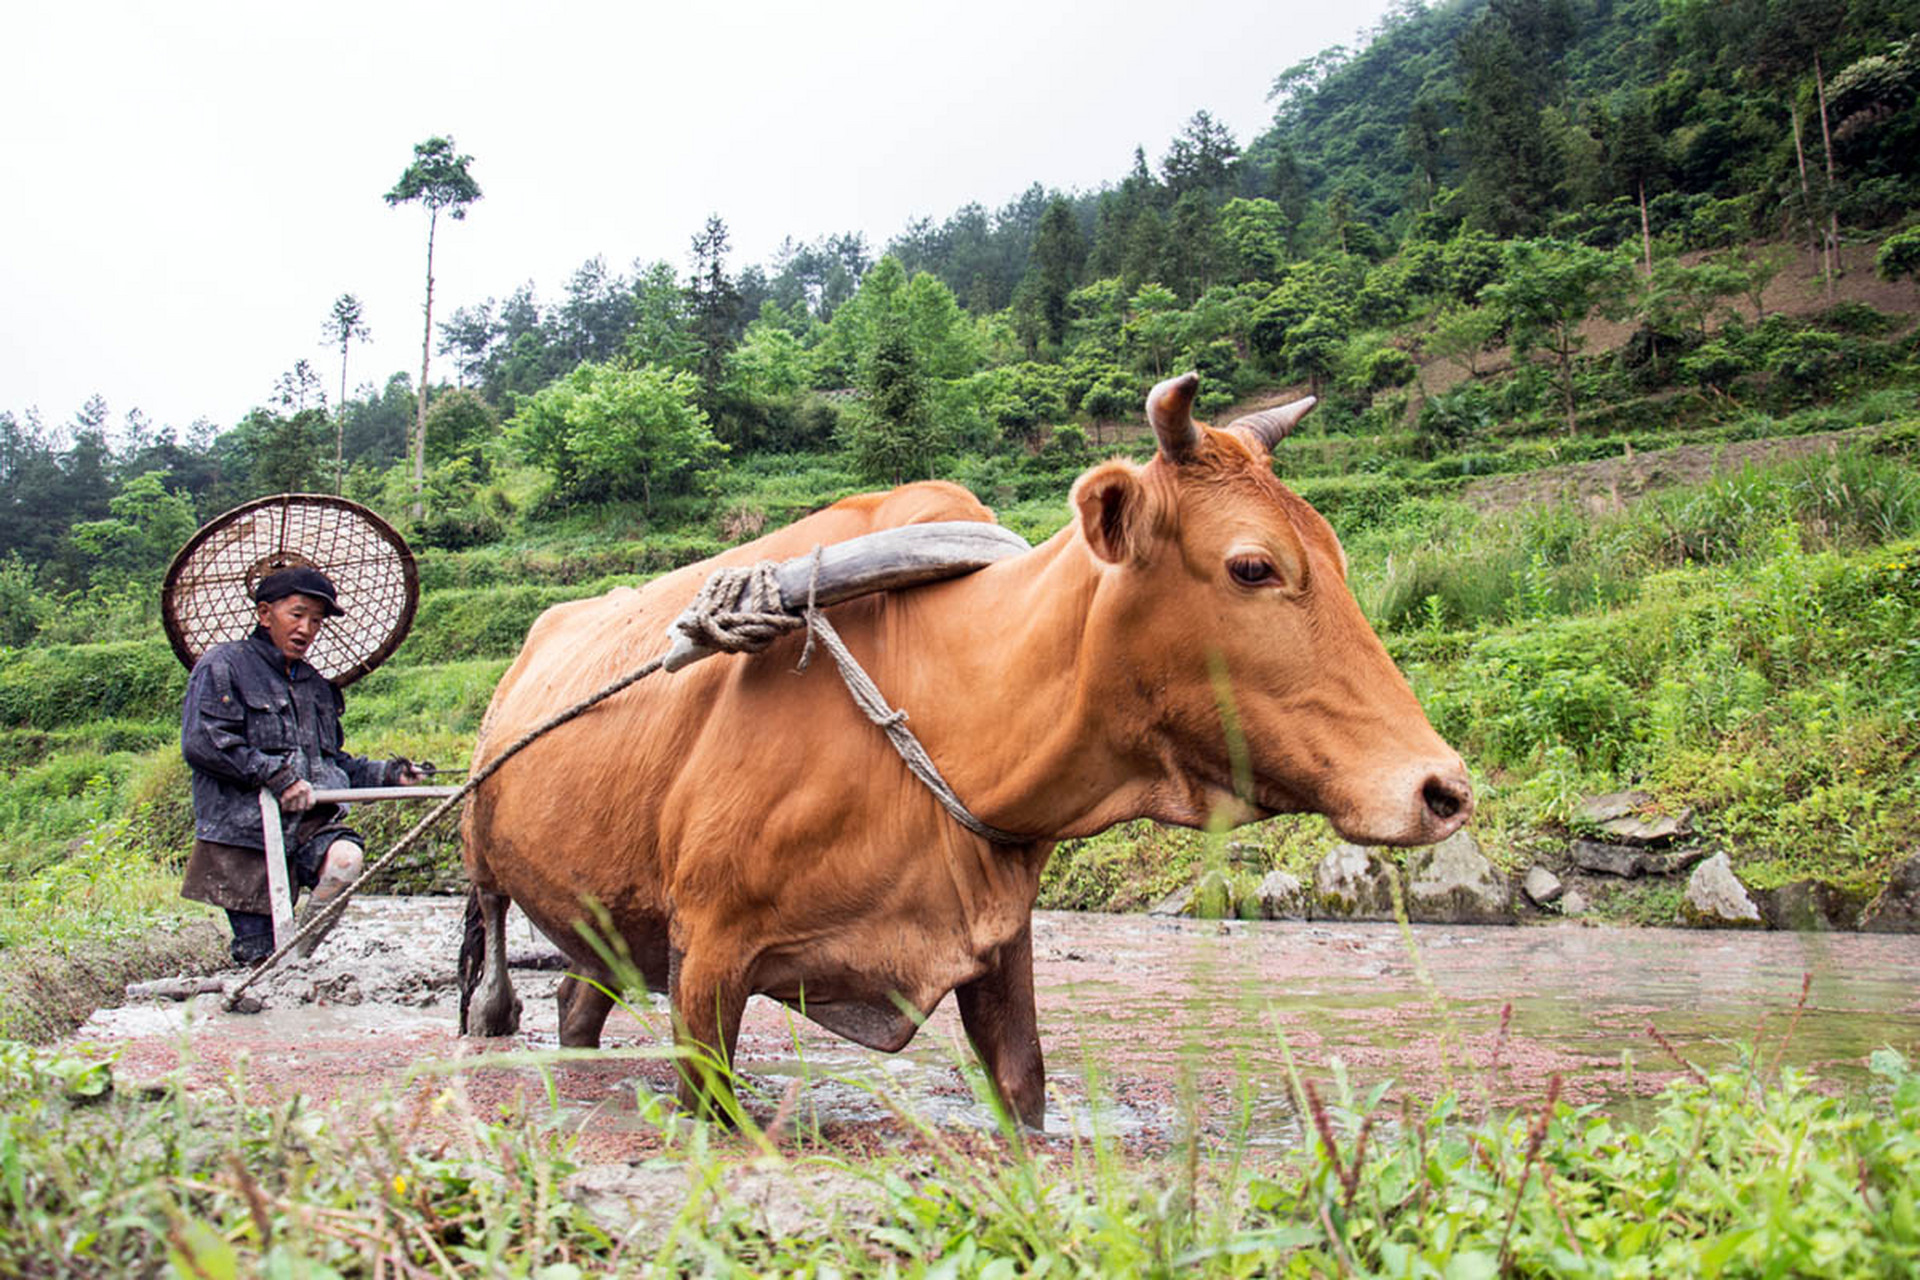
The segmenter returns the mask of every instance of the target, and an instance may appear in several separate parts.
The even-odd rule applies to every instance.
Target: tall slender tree
[[[690,331],[701,346],[694,367],[701,381],[703,406],[714,402],[725,372],[725,357],[734,344],[735,328],[741,308],[741,296],[726,271],[726,259],[730,249],[730,236],[724,220],[717,214],[710,214],[702,230],[691,239],[690,258],[693,268],[687,291]]]
[[[364,321],[362,302],[352,293],[343,293],[335,302],[325,329],[326,340],[330,343],[337,342],[340,349],[340,392],[336,407],[335,446],[335,492],[342,492],[344,469],[344,434],[347,398],[347,368],[350,343],[354,340],[367,340],[371,331]]]
[[[414,159],[393,188],[383,198],[391,207],[418,202],[429,210],[421,374],[413,445],[414,479],[413,519],[424,518],[425,431],[429,391],[429,364],[432,341],[433,251],[438,218],[443,209],[453,220],[463,220],[468,206],[482,198],[482,191],[468,171],[474,157],[457,154],[452,138],[436,136],[414,146]]]

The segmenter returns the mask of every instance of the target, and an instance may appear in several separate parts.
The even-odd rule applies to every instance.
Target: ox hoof
[[[485,1037],[499,1037],[514,1034],[519,1028],[523,1002],[516,996],[510,994],[506,1000],[487,1000],[476,996],[469,1008],[467,1026],[469,1034]]]

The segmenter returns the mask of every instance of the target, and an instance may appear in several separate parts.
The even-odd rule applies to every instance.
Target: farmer
[[[226,909],[234,933],[229,953],[236,964],[254,964],[274,950],[259,789],[273,792],[289,825],[286,846],[291,878],[312,891],[298,918],[302,924],[353,881],[363,862],[363,838],[341,823],[344,807],[314,802],[314,789],[410,785],[423,779],[405,759],[373,761],[342,750],[342,693],[304,660],[327,618],[343,614],[334,584],[315,568],[288,568],[264,576],[254,588],[256,627],[248,638],[211,647],[192,668],[183,705],[182,750],[191,770],[196,837],[181,896]],[[304,939],[299,954],[309,954],[321,935]]]

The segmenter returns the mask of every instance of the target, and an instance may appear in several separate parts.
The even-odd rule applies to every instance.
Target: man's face
[[[274,645],[283,656],[289,659],[304,659],[325,618],[325,603],[311,596],[294,594],[273,602],[257,605],[257,621],[267,630]]]

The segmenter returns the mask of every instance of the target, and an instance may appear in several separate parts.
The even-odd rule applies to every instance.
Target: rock
[[[1764,921],[1752,899],[1733,872],[1727,855],[1722,851],[1698,865],[1690,878],[1681,906],[1681,915],[1686,923],[1699,927],[1764,927]]]
[[[1629,790],[1584,799],[1576,813],[1576,820],[1596,826],[1631,815],[1653,802],[1653,794],[1640,790]]]
[[[1643,875],[1669,875],[1686,870],[1707,857],[1706,850],[1698,847],[1664,851],[1579,839],[1572,842],[1569,856],[1575,865],[1585,871],[1631,878]]]
[[[1283,870],[1273,870],[1263,878],[1255,891],[1254,897],[1259,909],[1260,918],[1274,920],[1304,920],[1308,918],[1308,902],[1304,888],[1298,878]]]
[[[1859,926],[1867,899],[1864,893],[1817,880],[1800,880],[1769,890],[1753,890],[1752,895],[1768,926],[1775,929],[1801,931],[1851,930]]]
[[[1536,906],[1545,907],[1560,899],[1565,891],[1563,884],[1551,870],[1536,863],[1527,872],[1522,885],[1523,893]]]
[[[1176,889],[1149,908],[1148,916],[1175,917],[1187,915],[1191,909],[1195,886],[1187,885]]]
[[[1370,849],[1346,843],[1335,846],[1315,868],[1312,907],[1315,917],[1332,917],[1353,920],[1391,920],[1395,918],[1392,887],[1395,869]]]
[[[1234,915],[1237,896],[1231,877],[1217,868],[1203,873],[1195,883],[1174,890],[1149,909],[1148,915],[1166,917],[1222,918]]]
[[[1709,851],[1702,847],[1690,847],[1662,852],[1642,851],[1639,856],[1641,872],[1646,875],[1670,875],[1689,870],[1709,857]]]
[[[1620,846],[1582,839],[1572,841],[1570,856],[1574,864],[1582,870],[1626,878],[1637,876],[1641,870],[1640,854],[1635,850]]]
[[[1432,923],[1512,923],[1510,886],[1480,851],[1470,831],[1463,828],[1439,844],[1415,852],[1410,863],[1407,893],[1407,911],[1410,920]]]
[[[1610,841],[1631,846],[1662,846],[1692,834],[1692,809],[1687,809],[1676,815],[1657,815],[1646,818],[1632,813],[1599,823],[1599,829],[1609,837]]]
[[[1920,852],[1916,852],[1896,867],[1886,887],[1866,908],[1860,918],[1859,927],[1862,931],[1892,933],[1920,933]]]
[[[176,1001],[186,1000],[201,994],[224,993],[227,987],[227,979],[215,976],[202,977],[175,977],[127,984],[125,991],[128,1000],[145,1000],[162,999]]]
[[[1559,903],[1562,916],[1569,918],[1575,918],[1586,915],[1591,910],[1591,904],[1585,893],[1575,886],[1565,892]]]

